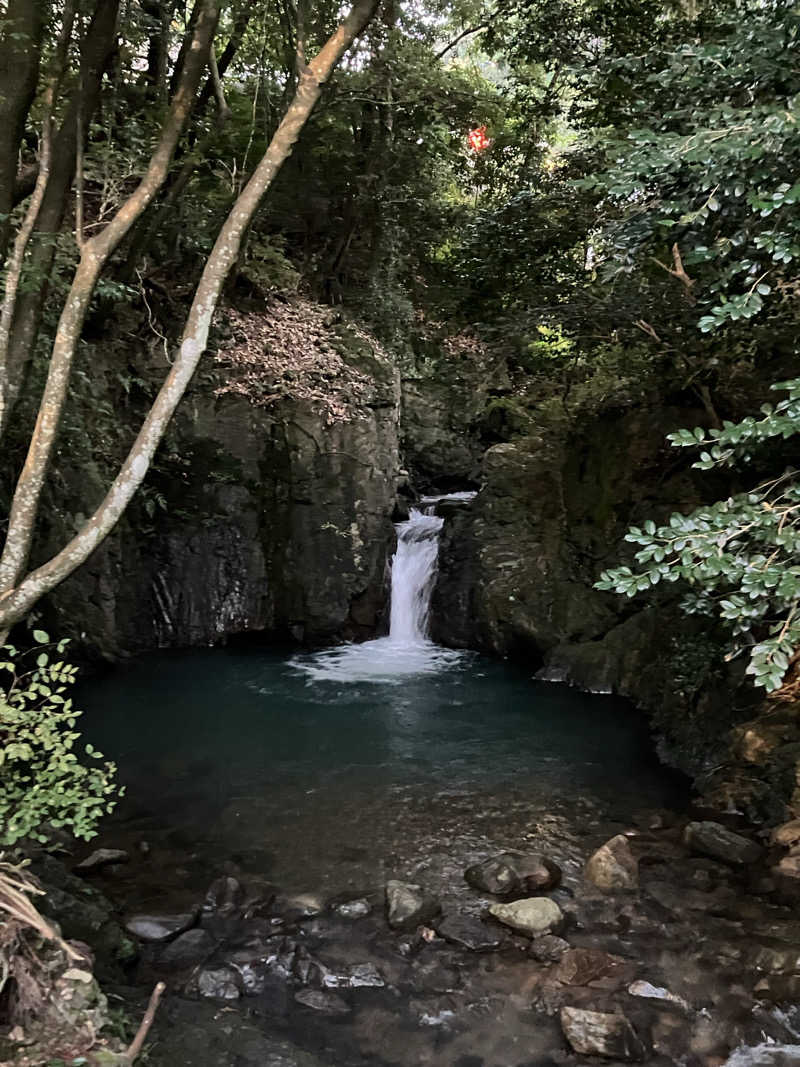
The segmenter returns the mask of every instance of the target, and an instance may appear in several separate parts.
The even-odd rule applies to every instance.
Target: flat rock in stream
[[[188,912],[170,915],[136,915],[127,920],[124,928],[142,941],[155,943],[169,941],[190,928],[194,923],[197,917],[197,912]]]
[[[319,1013],[332,1016],[341,1016],[351,1013],[351,1008],[343,998],[334,993],[311,989],[301,991],[295,994],[295,1001]]]
[[[429,922],[440,912],[440,906],[438,900],[427,892],[419,885],[393,880],[387,882],[385,891],[388,923],[394,929],[400,931],[413,931],[419,926]]]
[[[489,914],[505,925],[529,937],[536,937],[550,932],[562,924],[564,917],[562,911],[555,902],[545,897],[524,898],[510,903],[498,903],[490,906]]]
[[[502,936],[495,931],[488,928],[481,920],[467,915],[456,914],[447,916],[435,923],[435,930],[443,938],[452,943],[476,952],[490,951],[498,947],[502,942]]]
[[[560,1020],[564,1034],[573,1051],[580,1054],[601,1056],[631,1062],[642,1062],[646,1057],[646,1048],[624,1015],[606,1012],[598,1012],[564,1006],[560,1013]]]
[[[216,941],[205,929],[197,928],[189,930],[167,945],[158,958],[158,966],[170,970],[184,970],[204,962],[214,951],[217,945]]]
[[[744,836],[727,829],[720,824],[709,821],[688,823],[684,831],[684,843],[694,851],[732,865],[745,865],[755,862],[761,857],[763,850],[759,845]]]

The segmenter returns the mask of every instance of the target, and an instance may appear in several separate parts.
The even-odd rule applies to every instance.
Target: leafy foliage
[[[632,597],[663,582],[684,581],[690,588],[681,605],[687,613],[714,615],[733,636],[732,655],[745,649],[750,657],[747,672],[768,692],[780,688],[800,642],[800,480],[792,468],[752,490],[697,509],[688,515],[674,513],[664,526],[647,519],[643,527],[631,527],[625,540],[639,546],[634,556],[639,568],[621,567],[604,572],[596,587]],[[749,417],[736,424],[728,422],[720,429],[681,430],[669,436],[673,446],[704,449],[693,466],[704,471],[731,464],[737,459],[749,461],[756,446],[774,438],[786,439],[800,432],[800,378],[775,385],[790,394],[776,405],[764,405],[762,420]]]
[[[37,630],[33,635],[38,647],[23,654],[10,644],[3,645],[0,666],[0,814],[0,845],[13,845],[25,838],[47,845],[57,830],[66,830],[85,841],[95,836],[95,826],[103,814],[112,810],[115,797],[121,793],[114,782],[115,766],[89,744],[83,746],[90,763],[81,763],[75,750],[80,736],[75,727],[79,714],[67,693],[75,679],[77,668],[56,657],[63,655],[67,642],[50,643],[47,633]]]

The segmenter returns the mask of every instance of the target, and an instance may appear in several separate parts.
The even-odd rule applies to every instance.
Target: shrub
[[[0,649],[0,845],[13,845],[26,838],[47,846],[57,830],[66,830],[85,841],[96,835],[95,827],[103,814],[112,811],[116,796],[121,794],[114,781],[116,767],[88,744],[83,748],[91,763],[81,763],[75,750],[80,734],[74,730],[79,713],[66,693],[75,680],[77,668],[56,657],[61,656],[68,642],[51,643],[46,633],[36,630],[33,635],[38,647],[23,653],[8,644]]]

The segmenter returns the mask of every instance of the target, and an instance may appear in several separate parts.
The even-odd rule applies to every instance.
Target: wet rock
[[[300,893],[286,899],[285,904],[287,909],[303,918],[311,918],[321,914],[325,910],[326,904],[324,898],[318,894],[308,893]]]
[[[428,959],[419,961],[414,970],[414,987],[423,993],[450,993],[459,986],[461,979],[459,971],[454,967],[448,966],[437,959]]]
[[[317,990],[303,990],[295,994],[295,1001],[319,1013],[331,1016],[342,1016],[350,1013],[351,1009],[347,1002],[336,994]]]
[[[635,813],[632,818],[632,822],[637,828],[648,831],[665,829],[674,826],[676,821],[676,817],[674,813],[664,809],[648,809]]]
[[[386,902],[388,923],[393,929],[401,931],[410,931],[423,924],[431,921],[440,911],[438,900],[429,894],[419,885],[392,880],[386,883]]]
[[[562,957],[554,972],[554,978],[562,984],[569,985],[584,986],[599,980],[608,980],[631,967],[626,960],[598,949],[584,948],[570,948]],[[624,983],[621,975],[617,984]]]
[[[776,827],[772,830],[770,839],[773,844],[787,847],[791,847],[800,843],[800,819],[795,819]]]
[[[188,912],[170,915],[135,915],[125,922],[125,929],[142,941],[155,943],[169,941],[190,928],[196,920],[198,912]]]
[[[502,937],[495,931],[490,930],[485,924],[478,919],[467,915],[454,914],[444,917],[435,926],[436,932],[447,941],[461,946],[473,951],[489,951],[498,947],[502,942]]]
[[[464,873],[464,878],[469,885],[478,891],[502,896],[516,891],[520,886],[519,876],[505,857],[496,857],[468,867]]]
[[[580,1054],[604,1056],[631,1062],[642,1062],[647,1054],[645,1047],[624,1015],[605,1012],[596,1012],[578,1008],[562,1007],[560,1014],[560,1020],[564,1034],[573,1051]]]
[[[171,970],[182,970],[187,968],[194,967],[203,962],[214,952],[217,942],[205,929],[196,928],[183,933],[175,940],[169,943],[157,959],[159,967]]]
[[[530,955],[540,963],[557,963],[570,948],[569,943],[563,938],[550,934],[533,939],[530,949]]]
[[[245,896],[244,890],[238,880],[231,876],[221,876],[212,883],[207,892],[202,908],[204,915],[212,914],[224,917],[229,917],[235,914],[244,902]]]
[[[782,858],[774,869],[776,874],[780,877],[785,878],[789,878],[800,879],[800,851],[793,851]]]
[[[763,851],[759,845],[747,838],[730,830],[715,822],[705,821],[689,823],[684,830],[684,843],[694,851],[732,865],[743,865],[755,862],[759,859]]]
[[[656,986],[647,981],[640,980],[630,983],[627,990],[630,995],[646,999],[653,1000],[667,1001],[680,1007],[685,1010],[690,1011],[691,1007],[684,999],[663,987]]]
[[[220,968],[203,968],[197,977],[196,984],[198,993],[203,997],[224,1000],[234,1000],[239,998],[240,993],[234,972],[225,966]]]
[[[468,884],[479,891],[499,896],[505,896],[519,892],[531,893],[551,889],[560,884],[562,873],[557,864],[542,855],[509,852],[491,858],[469,867],[464,873],[464,877]]]
[[[639,883],[638,872],[638,863],[631,851],[628,839],[623,835],[617,835],[601,846],[588,860],[585,869],[585,877],[590,883],[603,890],[627,890],[637,888]]]
[[[553,901],[545,897],[531,897],[505,904],[501,903],[493,904],[489,909],[489,913],[500,922],[529,937],[534,937],[548,933],[562,924],[564,916],[558,905]]]
[[[659,880],[647,881],[644,891],[663,908],[675,915],[679,916],[687,911],[707,912],[711,914],[724,913],[735,895],[732,889],[719,887],[712,892],[706,892],[687,886],[677,886],[669,882]]]
[[[75,870],[81,872],[89,872],[114,863],[123,863],[129,861],[129,855],[125,850],[117,849],[102,848],[94,851],[86,858],[74,867]]]
[[[326,970],[322,978],[322,985],[327,988],[383,988],[386,984],[385,980],[374,964],[368,962],[355,965],[340,974]]]
[[[364,917],[371,913],[372,907],[369,901],[363,897],[355,900],[343,902],[335,906],[334,910],[336,914],[345,919],[354,920]]]
[[[800,1045],[783,1045],[764,1044],[757,1046],[737,1049],[721,1067],[795,1067],[800,1061]]]

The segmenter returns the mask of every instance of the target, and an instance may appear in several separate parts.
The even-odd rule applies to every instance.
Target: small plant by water
[[[122,792],[115,783],[116,767],[90,744],[83,746],[87,762],[82,762],[77,752],[80,733],[74,728],[81,712],[76,710],[68,693],[75,680],[78,668],[62,659],[68,641],[51,642],[45,631],[33,630],[34,648],[23,652],[11,645],[3,646],[0,669],[0,845],[13,846],[25,839],[48,846],[60,830],[87,841],[95,836],[100,817],[113,809],[116,797]]]

